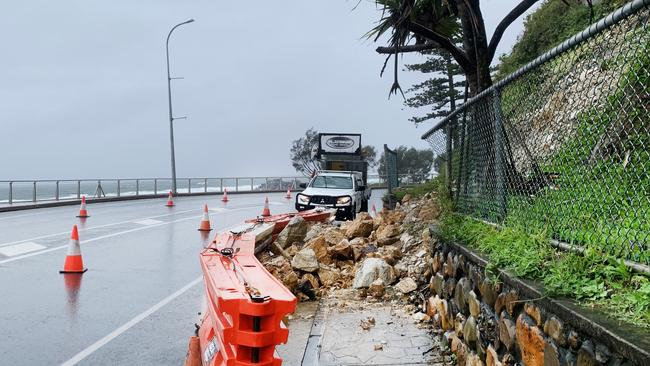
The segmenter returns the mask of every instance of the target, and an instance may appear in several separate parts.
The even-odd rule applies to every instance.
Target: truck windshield
[[[318,176],[312,181],[311,187],[318,188],[348,189],[352,189],[353,184],[351,177],[331,176]]]

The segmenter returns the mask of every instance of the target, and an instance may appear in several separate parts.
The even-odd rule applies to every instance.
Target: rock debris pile
[[[299,217],[294,218],[278,236],[270,250],[259,254],[259,258],[269,271],[298,297],[300,301],[313,300],[336,290],[349,289],[355,300],[404,302],[406,311],[411,313],[415,321],[422,322],[427,321],[425,294],[432,274],[429,252],[432,239],[429,234],[428,225],[438,219],[439,211],[433,192],[420,199],[412,199],[407,195],[395,210],[383,210],[374,218],[366,213],[359,213],[354,221],[310,224]]]

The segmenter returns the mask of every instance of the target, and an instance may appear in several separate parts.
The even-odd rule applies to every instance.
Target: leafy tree
[[[304,136],[293,141],[290,151],[290,159],[293,167],[299,172],[308,176],[320,169],[320,165],[318,161],[312,157],[314,151],[318,146],[318,136],[319,132],[311,128],[306,131]],[[374,146],[367,145],[361,147],[361,153],[363,160],[367,161],[370,168],[374,168],[377,164],[376,160],[377,152]]]
[[[458,89],[464,86],[464,80],[458,80],[463,74],[461,69],[453,60],[450,54],[443,50],[433,50],[426,53],[430,55],[424,63],[406,65],[407,71],[417,71],[427,74],[433,74],[433,77],[421,83],[413,85],[406,93],[409,94],[415,94],[405,100],[405,105],[412,108],[419,108],[428,107],[433,109],[423,116],[414,116],[408,120],[416,124],[432,119],[444,117],[448,115],[451,111],[455,110],[456,104],[462,99],[463,93]]]
[[[510,24],[540,0],[524,0],[510,10],[497,26],[489,42],[482,14],[480,0],[374,0],[382,12],[378,25],[366,34],[376,40],[382,35],[389,32],[389,47],[380,47],[376,51],[394,56],[394,82],[389,93],[396,93],[401,90],[397,77],[398,67],[398,54],[406,52],[419,52],[435,49],[441,49],[448,52],[466,76],[470,94],[475,95],[492,85],[490,66],[502,36]],[[457,46],[453,39],[458,36],[462,41],[462,46]]]
[[[594,20],[601,18],[622,6],[630,0],[602,0],[595,3],[592,7],[588,4],[578,2],[571,6],[564,0],[547,0],[534,12],[526,17],[524,24],[524,30],[509,54],[501,56],[496,79],[501,79],[508,75],[585,28]]]
[[[412,147],[400,146],[395,149],[397,156],[397,167],[399,175],[409,175],[413,181],[420,181],[430,173],[434,158],[432,149],[427,149],[419,150]],[[385,156],[385,152],[382,152],[382,156],[379,160],[379,164],[378,171],[379,175],[386,175]]]
[[[378,163],[376,159],[377,159],[377,152],[374,146],[368,145],[364,146],[363,146],[361,150],[361,154],[363,158],[367,163],[368,161],[368,168],[372,168],[376,167]]]
[[[312,157],[312,151],[318,144],[318,132],[311,128],[305,132],[305,136],[299,138],[293,141],[290,151],[290,159],[294,168],[299,172],[305,175],[310,175],[319,169],[318,163]]]

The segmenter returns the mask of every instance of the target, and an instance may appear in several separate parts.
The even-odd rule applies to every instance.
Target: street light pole
[[[169,40],[171,36],[173,31],[178,27],[182,25],[194,22],[194,19],[190,19],[184,22],[183,22],[176,25],[170,30],[166,40],[166,52],[167,70],[168,92],[169,116],[170,138],[171,152],[172,191],[175,196],[177,193],[176,174],[175,161],[174,141],[173,128],[173,123],[174,119],[172,109],[171,84],[172,79],[170,74],[169,55]]]

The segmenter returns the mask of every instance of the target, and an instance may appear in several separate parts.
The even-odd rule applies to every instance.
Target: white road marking
[[[147,226],[149,225],[153,225],[162,223],[163,221],[151,219],[146,219],[138,221],[133,221],[134,223]]]
[[[30,241],[38,240],[71,233],[69,229],[68,231],[51,234],[44,235],[27,239],[24,239],[12,242],[4,243],[0,244],[0,247]],[[128,221],[124,221],[113,223],[95,226],[84,228],[79,231],[85,232],[90,230],[118,225],[133,222],[130,220]],[[143,218],[143,220],[163,217],[170,216],[177,214],[185,213],[194,211],[198,211],[198,209],[190,209],[192,210],[177,211],[173,213],[166,214],[147,217]]]
[[[116,236],[124,234],[143,230],[147,229],[161,226],[173,223],[196,219],[202,217],[202,215],[198,216],[194,216],[167,222],[163,222],[159,224],[144,226],[132,229],[96,237],[81,241],[81,244],[92,242],[99,240]],[[11,262],[30,257],[62,249],[68,247],[68,244],[50,248],[36,252],[26,254],[3,260],[0,260],[0,264]],[[237,211],[250,209],[247,207],[243,208],[229,210],[232,211]],[[195,210],[189,210],[192,211],[197,211]]]
[[[218,213],[221,212],[225,212],[229,210],[226,208],[210,208],[209,211],[213,211]]]
[[[0,248],[0,254],[9,257],[11,257],[30,252],[41,250],[46,248],[45,246],[32,242],[24,242],[24,243],[8,246]]]
[[[202,281],[202,277],[197,278],[172,294],[130,320],[121,326],[94,343],[75,355],[73,357],[61,364],[61,366],[71,366],[78,363],[105,345],[157,311]]]

